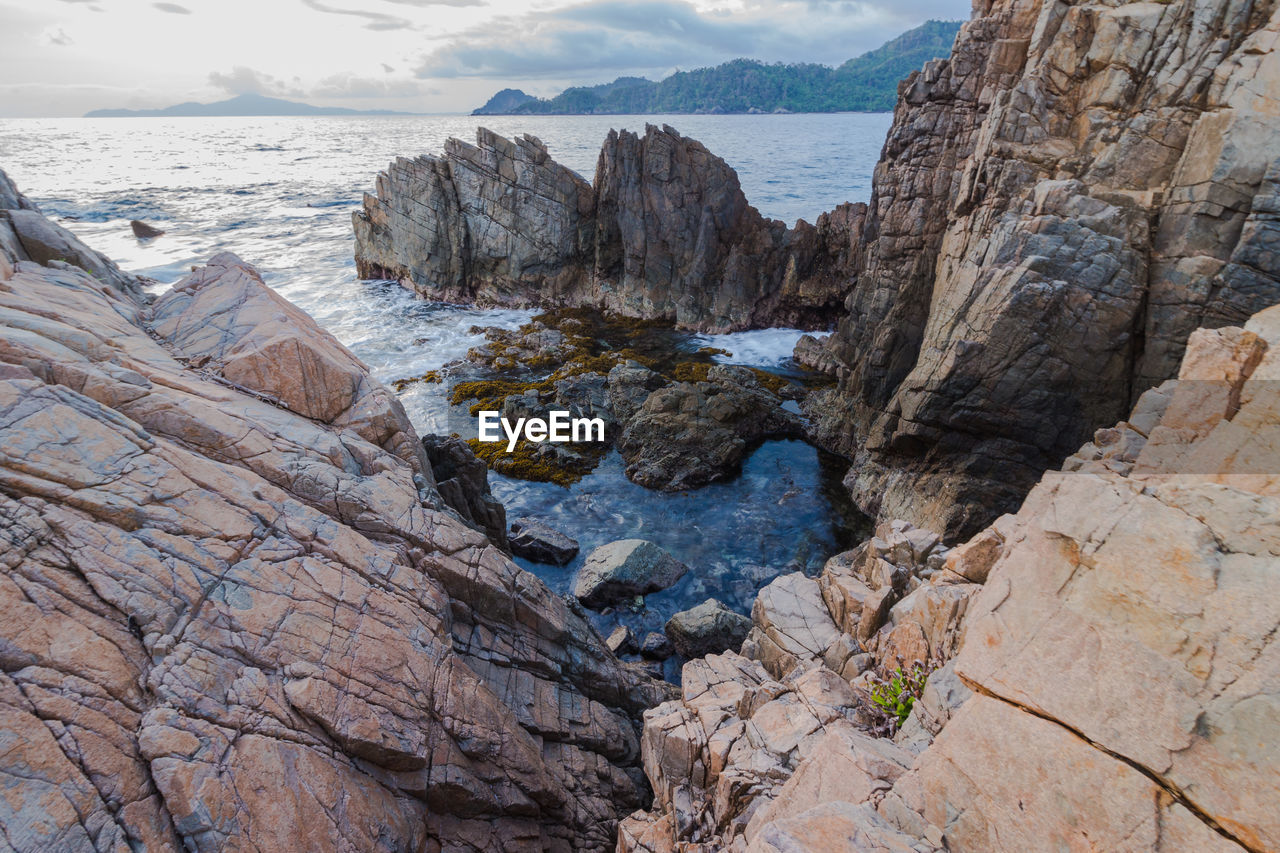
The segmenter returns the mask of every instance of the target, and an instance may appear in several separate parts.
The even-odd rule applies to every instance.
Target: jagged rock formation
[[[753,633],[740,654],[714,656],[686,664],[682,698],[646,714],[644,762],[656,793],[654,811],[636,813],[621,825],[619,850],[878,850],[1019,851],[1035,849],[1262,851],[1280,848],[1278,749],[1273,733],[1280,715],[1280,585],[1280,305],[1255,315],[1244,327],[1197,331],[1190,339],[1178,378],[1143,394],[1127,421],[1098,432],[1059,472],[1047,473],[1020,508],[957,548],[940,550],[935,538],[907,525],[881,526],[878,538],[830,561],[818,581],[795,575],[775,581],[757,602]],[[868,665],[890,667],[907,660],[947,661],[932,673],[907,722],[892,740],[874,737],[858,690]],[[904,594],[882,619],[872,595],[900,584]]]
[[[875,181],[847,315],[821,353],[808,342],[800,356],[839,375],[839,388],[811,405],[822,442],[855,460],[848,482],[862,508],[957,535],[970,533],[1017,504],[1042,471],[1054,467],[1096,428],[1119,419],[1142,391],[1172,376],[1192,329],[1237,323],[1280,298],[1280,64],[1278,7],[1272,2],[1105,3],[983,0],[961,32],[950,59],[934,62],[906,81]]]
[[[148,306],[76,239],[47,225],[88,268],[33,260],[18,213],[33,212],[4,181],[4,204],[17,204],[0,223],[0,505],[0,784],[6,793],[0,819],[5,845],[17,850],[425,850],[606,849],[612,846],[615,810],[639,803],[637,715],[667,691],[619,664],[584,620],[444,506],[419,440],[398,402],[344,347],[263,284],[255,271],[231,254],[221,254]]]
[[[485,534],[489,541],[505,552],[512,553],[512,547],[508,539],[505,507],[492,495],[488,480],[488,469],[484,462],[476,457],[464,440],[444,435],[423,436],[422,444],[435,479],[437,490],[444,504],[455,511],[467,525]]]
[[[595,306],[633,317],[670,320],[683,328],[718,332],[782,324],[825,329],[850,286],[849,271],[866,205],[844,205],[811,225],[801,220],[794,229],[762,217],[744,197],[734,170],[696,141],[682,137],[673,128],[648,125],[645,134],[611,131],[603,146],[593,185],[552,160],[540,140],[527,135],[513,142],[480,128],[475,147],[451,138],[442,157],[400,158],[378,176],[376,195],[366,194],[363,209],[353,214],[357,266],[362,277],[395,278],[428,299],[506,306]]]

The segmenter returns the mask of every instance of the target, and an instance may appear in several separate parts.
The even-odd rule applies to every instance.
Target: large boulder
[[[579,552],[579,545],[577,541],[544,523],[535,519],[523,517],[512,520],[509,539],[512,552],[518,556],[537,562],[563,566],[569,563]]]
[[[651,392],[626,424],[617,446],[626,463],[625,476],[642,486],[669,491],[696,488],[736,473],[748,452],[766,438],[797,437],[803,432],[798,418],[781,407],[780,399],[762,387],[754,373],[746,368],[714,366],[707,369],[705,381],[675,383]]]
[[[716,599],[708,599],[701,604],[673,615],[664,626],[665,634],[677,652],[685,658],[695,658],[739,648],[751,629],[750,619],[727,608]]]
[[[625,539],[607,543],[596,548],[589,554],[574,579],[573,594],[585,606],[598,609],[626,600],[668,588],[687,572],[688,567],[653,542],[641,539]]]

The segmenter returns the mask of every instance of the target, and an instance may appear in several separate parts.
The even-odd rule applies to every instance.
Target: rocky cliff
[[[148,305],[136,282],[48,221],[0,176],[0,347],[0,777],[4,846],[17,850],[603,850],[613,845],[615,812],[640,803],[637,715],[667,692],[619,663],[583,619],[443,505],[421,445],[397,400],[340,344],[262,283],[254,269],[230,254],[219,255]]]
[[[1142,391],[1173,375],[1191,330],[1237,323],[1280,299],[1280,21],[1275,3],[1226,0],[1136,3],[982,0],[962,29],[950,59],[934,62],[905,82],[875,180],[847,314],[825,347],[807,341],[798,355],[839,375],[839,388],[810,405],[821,441],[856,460],[847,483],[864,508],[955,534],[968,534],[1018,503],[1043,470],[1054,467],[1096,428],[1119,419]]]
[[[935,535],[901,522],[880,526],[877,538],[831,560],[818,580],[788,575],[761,591],[742,653],[711,656],[685,665],[682,697],[646,714],[643,760],[656,794],[654,807],[623,821],[618,851],[1024,851],[1028,850],[1259,851],[1280,849],[1280,749],[1274,736],[1280,711],[1280,309],[1273,306],[1239,327],[1197,331],[1190,338],[1178,377],[1144,393],[1127,420],[1104,430],[1034,488],[1017,514],[1004,516],[963,545],[946,550]],[[870,693],[878,682],[869,672],[916,664],[932,670],[905,723],[890,740]]]
[[[849,272],[866,205],[846,205],[820,218],[816,226],[802,221],[793,229],[763,217],[746,200],[733,169],[699,143],[672,130],[649,125],[644,135],[611,131],[602,149],[593,185],[551,159],[541,141],[526,135],[513,143],[481,128],[475,146],[450,139],[442,157],[400,158],[377,177],[377,189],[353,215],[357,266],[362,276],[397,279],[426,298],[504,306],[595,306],[637,318],[668,320],[683,328],[716,332],[777,325],[828,328],[851,283]]]

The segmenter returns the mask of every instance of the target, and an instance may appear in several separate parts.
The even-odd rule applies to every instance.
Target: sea
[[[394,157],[439,153],[450,136],[472,141],[480,125],[510,138],[527,133],[542,139],[555,159],[591,180],[602,142],[611,128],[643,132],[646,123],[665,124],[700,141],[736,169],[748,200],[766,216],[794,225],[846,201],[866,201],[891,114],[842,114],[694,116],[496,116],[44,119],[0,119],[0,166],[46,214],[129,271],[153,278],[159,293],[218,252],[231,251],[258,267],[267,283],[307,312],[355,353],[384,382],[416,376],[459,358],[484,339],[471,331],[474,326],[518,327],[534,311],[486,310],[424,302],[392,282],[359,280],[354,269],[351,215]],[[628,481],[615,451],[594,472],[569,488],[490,475],[492,490],[507,507],[508,517],[535,516],[579,540],[583,553],[564,569],[519,561],[560,593],[567,593],[575,571],[592,547],[620,538],[652,538],[691,568],[674,588],[592,619],[603,633],[623,623],[640,635],[661,627],[671,613],[713,597],[746,614],[759,588],[782,573],[819,571],[826,558],[865,537],[869,523],[850,503],[841,483],[842,462],[800,441],[770,441],[756,448],[737,477],[689,492],[655,493]],[[719,360],[786,372],[799,331],[782,329],[688,338],[687,347],[711,345],[730,352]],[[419,433],[448,432],[451,415],[440,386],[410,385],[401,397]],[[137,218],[167,232],[155,240],[137,240],[127,224]]]

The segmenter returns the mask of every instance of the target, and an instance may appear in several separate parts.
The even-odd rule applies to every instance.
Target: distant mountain
[[[898,82],[929,60],[948,56],[961,23],[953,21],[930,21],[837,68],[818,64],[769,64],[741,58],[714,67],[676,73],[659,82],[627,76],[608,83],[590,87],[573,87],[550,99],[531,98],[518,90],[505,89],[472,115],[515,114],[616,114],[790,112],[890,111],[896,103]],[[528,100],[495,103],[504,93],[523,96]]]
[[[495,115],[508,114],[525,103],[538,99],[518,89],[507,88],[499,91],[494,95],[481,107],[473,111],[472,115]]]
[[[188,102],[161,109],[132,110],[126,109],[106,109],[90,111],[85,117],[189,117],[226,116],[343,116],[366,115],[411,115],[407,113],[382,110],[365,111],[331,107],[322,107],[254,94],[243,94],[227,100],[211,103]]]

